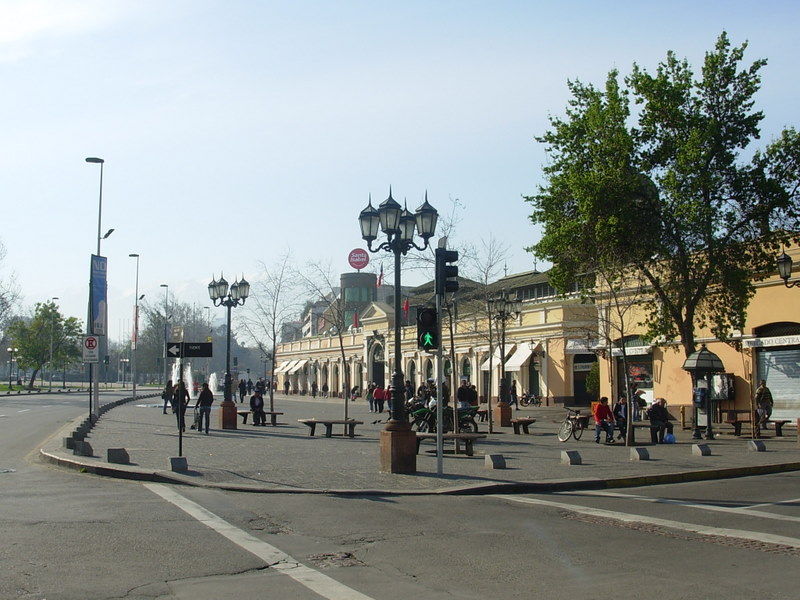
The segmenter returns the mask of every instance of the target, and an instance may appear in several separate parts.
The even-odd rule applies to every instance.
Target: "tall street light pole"
[[[168,337],[168,296],[169,284],[160,284],[160,287],[164,288],[165,292],[164,307],[164,325],[163,332],[164,342],[162,351],[163,353],[163,372],[164,370],[163,385],[165,386],[168,379],[167,351]]]
[[[7,351],[9,354],[9,390],[13,390],[13,373],[14,353],[18,352],[18,348],[14,347],[8,347]]]
[[[100,170],[97,240],[96,256],[101,257],[101,240],[106,239],[114,230],[109,230],[102,236],[102,209],[103,187],[104,159],[96,157],[86,157],[86,162],[92,164],[100,164]],[[99,360],[103,360],[107,351],[106,337],[107,333],[104,331],[100,332],[95,330],[92,302],[92,282],[94,269],[92,267],[90,277],[90,288],[87,325],[87,333],[99,335]],[[99,415],[99,391],[100,369],[98,361],[97,373],[93,375],[93,363],[89,363],[90,391],[90,418],[96,419]],[[91,402],[94,395],[94,403]]]
[[[243,277],[228,287],[228,283],[221,274],[220,280],[215,280],[213,276],[208,286],[209,296],[215,306],[223,306],[227,307],[226,350],[226,368],[224,384],[224,398],[219,411],[220,427],[224,429],[237,429],[237,416],[236,406],[232,398],[232,385],[230,364],[231,328],[231,311],[233,307],[244,304],[249,295],[250,285]]]
[[[49,390],[52,390],[52,380],[53,358],[54,333],[55,319],[55,305],[54,301],[59,299],[59,297],[51,297],[51,303],[53,304],[51,314],[51,322],[49,362],[48,364],[49,368]]]
[[[375,209],[371,203],[371,195],[368,205],[358,216],[362,237],[367,243],[370,252],[387,251],[394,254],[394,370],[392,380],[392,399],[391,416],[381,434],[380,443],[380,463],[382,472],[401,473],[416,473],[416,436],[408,423],[405,405],[404,377],[402,369],[401,334],[401,258],[412,248],[422,251],[429,247],[429,240],[434,235],[439,213],[428,203],[426,191],[424,203],[412,214],[393,199],[390,186],[388,198]],[[379,228],[386,236],[386,240],[373,249],[372,242],[377,239]],[[420,247],[414,241],[415,229],[424,242]]]
[[[137,395],[137,372],[136,363],[138,340],[139,306],[139,295],[138,291],[139,277],[139,264],[140,256],[136,253],[132,253],[128,256],[136,259],[135,293],[134,322],[131,343],[132,354],[131,367],[132,393],[134,400]]]

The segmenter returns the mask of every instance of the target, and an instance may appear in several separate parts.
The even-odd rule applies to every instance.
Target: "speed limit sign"
[[[86,335],[83,339],[82,351],[83,361],[85,363],[99,363],[99,340],[97,336],[93,335]]]

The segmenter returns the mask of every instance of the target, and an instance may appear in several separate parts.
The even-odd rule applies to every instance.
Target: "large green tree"
[[[73,317],[65,317],[60,313],[56,304],[52,302],[36,303],[33,318],[14,321],[9,327],[8,336],[13,346],[17,348],[17,360],[20,367],[33,370],[27,389],[32,389],[38,374],[45,364],[51,363],[51,366],[73,361],[79,356],[82,325],[80,321]]]
[[[781,245],[799,237],[800,136],[793,127],[785,130],[763,149],[751,149],[751,143],[760,137],[761,112],[753,109],[765,60],[742,66],[746,43],[734,48],[724,32],[705,58],[700,78],[696,78],[688,63],[670,52],[653,75],[637,65],[621,84],[617,71],[610,71],[603,89],[578,82],[568,82],[572,95],[564,118],[551,117],[551,129],[537,140],[546,144],[550,161],[544,168],[546,182],[527,201],[533,205],[532,221],[543,226],[543,237],[528,250],[554,263],[550,279],[559,290],[567,290],[578,281],[591,288],[597,268],[612,272],[630,269],[627,276],[644,278],[657,300],[648,305],[646,319],[649,336],[678,339],[687,355],[695,350],[695,328],[707,326],[722,340],[744,326],[746,310],[756,282],[774,271],[776,253]]]

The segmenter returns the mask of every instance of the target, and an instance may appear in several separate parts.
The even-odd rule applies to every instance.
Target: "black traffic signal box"
[[[435,293],[441,295],[454,292],[459,289],[458,276],[458,267],[454,264],[458,259],[458,252],[454,250],[449,250],[442,248],[436,248],[435,253]]]
[[[438,350],[439,344],[438,324],[437,311],[433,308],[417,307],[417,333],[418,347],[429,352]]]

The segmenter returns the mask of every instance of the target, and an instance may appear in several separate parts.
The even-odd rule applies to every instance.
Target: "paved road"
[[[499,598],[571,598],[604,594],[626,599],[650,595],[652,569],[664,574],[663,594],[675,598],[796,598],[793,574],[800,546],[797,492],[800,474],[790,473],[663,486],[546,494],[503,493],[474,496],[408,495],[366,493],[343,495],[232,492],[219,488],[128,482],[54,468],[23,460],[22,455],[37,444],[32,438],[19,450],[12,444],[57,428],[84,409],[65,400],[65,407],[53,402],[47,410],[0,403],[0,450],[18,469],[1,475],[0,500],[4,536],[0,551],[4,566],[0,597],[33,600],[113,598],[214,599],[225,597],[299,599]],[[207,441],[215,439],[223,450],[249,444],[250,454],[227,453],[228,464],[304,461],[304,444],[318,452],[304,483],[324,481],[329,452],[365,464],[375,465],[374,439],[313,438],[287,424],[280,435],[268,427],[204,437],[187,435],[187,448],[196,455]],[[448,457],[446,468],[465,472],[451,478],[455,486],[483,469],[480,458]],[[540,433],[520,441],[507,432],[498,443],[538,448],[554,428],[550,422]],[[576,445],[590,449],[622,468],[625,448],[597,447],[583,441]],[[164,415],[143,403],[129,407],[133,414],[160,423]],[[718,453],[749,457],[739,441],[721,440]],[[152,442],[173,447],[175,431],[151,429]],[[770,459],[797,456],[792,439]],[[424,472],[418,477],[441,487],[451,482]],[[111,434],[111,425],[93,435],[96,441]],[[119,418],[123,409],[114,409],[101,419]],[[296,405],[306,417],[315,404]],[[622,578],[625,566],[633,573],[629,583]],[[370,453],[352,452],[364,444]],[[436,460],[424,457],[426,468]],[[205,479],[200,470],[191,478]],[[229,476],[240,482],[241,472]],[[371,469],[363,478],[376,477]]]

